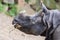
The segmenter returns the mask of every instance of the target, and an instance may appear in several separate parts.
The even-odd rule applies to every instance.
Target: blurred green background
[[[0,12],[3,12],[8,15],[12,16],[16,16],[19,11],[17,7],[18,4],[14,3],[15,4],[3,3],[2,4],[2,0],[0,0]],[[56,9],[60,10],[60,0],[42,0],[47,7],[51,9]],[[37,12],[41,9],[40,8],[39,0],[25,0],[25,2],[29,4],[32,9],[36,12]],[[14,0],[16,1],[18,0]],[[6,10],[6,8],[7,8],[7,9]]]

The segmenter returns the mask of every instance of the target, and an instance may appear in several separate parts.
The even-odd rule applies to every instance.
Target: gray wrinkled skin
[[[53,40],[60,40],[60,11],[58,10],[48,10],[44,4],[42,2],[42,9],[44,14],[43,19],[45,24],[46,22],[48,25],[48,30],[51,26],[52,24],[53,26],[52,25],[53,29],[57,27],[58,27],[55,31],[53,35]]]
[[[42,17],[40,14],[41,13],[37,13],[31,16],[28,16],[22,13],[20,13],[20,14],[16,16],[13,20],[12,24],[16,24],[14,25],[18,24],[22,26],[24,28],[29,29],[29,32],[33,33],[31,34],[39,35],[43,33],[46,29],[46,27],[43,23],[42,20],[43,22]]]

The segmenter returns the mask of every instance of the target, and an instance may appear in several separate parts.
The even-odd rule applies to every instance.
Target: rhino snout
[[[19,28],[20,27],[18,23],[18,20],[14,19],[12,22],[12,26],[13,24],[15,28]]]

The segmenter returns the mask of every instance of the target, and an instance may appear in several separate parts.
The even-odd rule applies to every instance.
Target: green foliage
[[[3,5],[1,2],[0,5],[0,12],[4,12],[4,13],[10,16],[16,16],[17,14],[17,5],[15,4],[5,5],[7,4]],[[7,8],[10,7],[12,8],[8,11],[6,10],[5,10],[7,6]],[[5,11],[6,11],[7,12],[5,12]]]
[[[4,12],[5,10],[4,9],[8,6],[6,5],[2,5],[0,2],[0,12]]]
[[[0,12],[3,11],[4,8],[2,4],[0,2]]]
[[[58,8],[56,6],[55,0],[44,0],[44,4],[48,7],[54,9]]]
[[[0,0],[1,3],[3,1],[1,0]]]
[[[28,3],[29,1],[30,0],[26,0],[24,1]]]
[[[17,15],[17,11],[18,13],[20,9],[21,8],[17,9],[17,4],[12,4],[8,5],[8,3],[3,5],[1,2],[3,0],[0,0],[0,12],[5,12],[7,10],[5,10],[7,6],[12,8],[8,11],[5,13],[11,16],[16,16]],[[55,0],[43,0],[44,4],[48,7],[52,9],[56,9],[56,8],[60,9],[60,4],[56,3]],[[32,0],[34,1],[29,0],[25,0],[26,2],[31,4],[31,6],[32,4],[34,9],[35,7],[36,11],[38,11],[40,10],[40,4],[39,0]]]
[[[11,6],[13,5],[10,6],[11,8],[8,12],[7,14],[11,16],[16,16],[17,14],[17,9],[16,5]]]
[[[43,0],[44,3],[48,8],[55,9],[57,8],[60,9],[60,4],[58,4],[55,2],[55,0]],[[30,1],[29,0],[26,0],[29,1],[30,4],[33,5],[34,8],[36,9],[36,11],[39,11],[40,10],[40,3],[39,0],[33,0],[36,1],[34,5],[33,1],[31,0]],[[32,1],[32,2],[31,1]],[[32,3],[33,3],[33,4]]]

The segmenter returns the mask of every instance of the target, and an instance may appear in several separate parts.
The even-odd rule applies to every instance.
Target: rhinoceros
[[[13,20],[12,24],[14,24],[16,29],[16,25],[17,23],[18,25],[22,26],[23,30],[26,29],[27,32],[28,30],[28,33],[36,35],[39,35],[45,32],[46,28],[47,28],[46,25],[44,25],[42,17],[40,14],[41,13],[35,13],[34,15],[30,15],[30,16],[23,14],[25,13],[20,13],[20,14],[16,16]]]
[[[47,8],[43,3],[42,1],[41,3],[42,11],[39,13],[37,13],[31,16],[26,15],[22,13],[21,13],[17,16],[14,18],[12,23],[16,25],[17,24],[22,26],[24,30],[25,27],[26,31],[28,30],[28,32],[29,32],[36,35],[42,35],[46,37],[46,39],[44,40],[60,40],[60,11],[56,9],[57,10],[51,10],[47,9]]]

